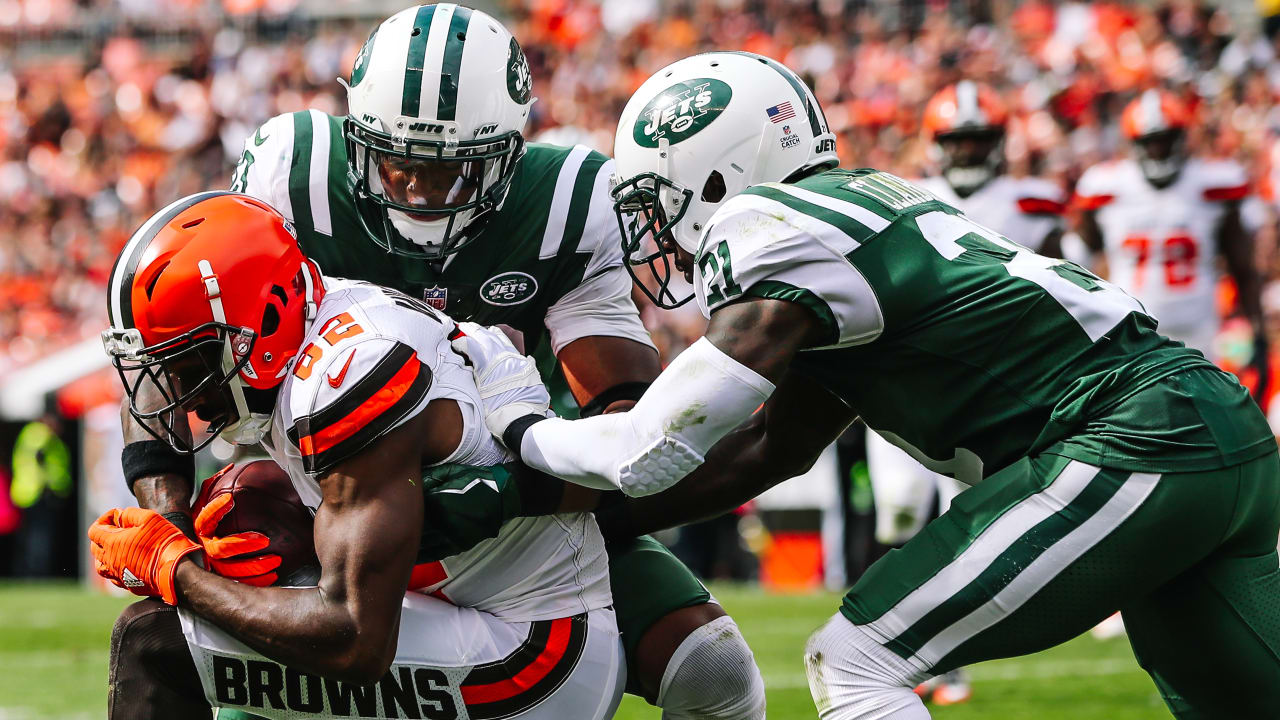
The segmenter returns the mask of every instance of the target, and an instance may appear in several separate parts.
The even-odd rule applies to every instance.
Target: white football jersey
[[[1122,160],[1093,166],[1084,173],[1077,186],[1077,202],[1082,208],[1095,210],[1110,280],[1140,300],[1148,313],[1159,321],[1159,332],[1208,353],[1219,325],[1215,294],[1219,276],[1216,261],[1218,251],[1216,234],[1228,201],[1242,200],[1248,192],[1246,172],[1235,162],[1191,159],[1171,185],[1158,189],[1147,181],[1134,160]]]
[[[446,462],[489,466],[512,458],[486,430],[472,373],[450,346],[449,336],[455,327],[453,320],[423,303],[395,291],[370,284],[325,277],[326,292],[292,371],[282,385],[275,410],[269,449],[274,460],[287,470],[303,502],[315,511],[322,499],[316,477],[352,456],[421,412],[434,399],[456,400],[464,418],[464,440]],[[453,557],[415,567],[413,588],[462,606],[478,609],[509,621],[533,621],[568,617],[612,604],[603,541],[593,516],[587,512],[515,519],[504,524],[497,536]],[[493,492],[497,489],[478,480],[465,492]]]
[[[918,180],[915,184],[929,191],[942,201],[964,212],[970,219],[1035,252],[1040,252],[1048,235],[1064,228],[1065,196],[1061,188],[1049,180],[1032,177],[1017,178],[1007,175],[999,175],[967,197],[961,198],[944,178],[936,176]]]

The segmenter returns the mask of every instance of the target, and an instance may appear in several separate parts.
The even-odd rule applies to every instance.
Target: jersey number
[[[322,338],[329,346],[333,346],[345,339],[357,336],[363,332],[362,327],[354,321],[350,314],[344,312],[329,319],[321,329]],[[295,364],[294,375],[301,380],[305,380],[309,378],[315,363],[323,356],[323,350],[314,343],[310,343],[301,352]]]
[[[994,262],[1002,264],[1011,276],[1022,278],[1039,286],[1072,316],[1094,343],[1131,313],[1146,313],[1141,304],[1118,288],[1071,263],[1041,256],[962,216],[933,210],[916,218],[919,229],[927,241],[947,260],[955,260],[968,250],[977,250]]]
[[[1161,245],[1166,287],[1176,288],[1191,285],[1195,280],[1199,250],[1195,239],[1183,230],[1167,236]],[[1124,239],[1123,247],[1133,253],[1135,260],[1133,289],[1138,291],[1142,287],[1152,244],[1149,235],[1133,234]]]
[[[716,247],[714,252],[704,253],[698,260],[700,274],[707,286],[706,303],[709,308],[742,294],[742,288],[734,281],[732,273],[732,264],[727,241],[721,241]],[[716,277],[719,272],[720,276]]]

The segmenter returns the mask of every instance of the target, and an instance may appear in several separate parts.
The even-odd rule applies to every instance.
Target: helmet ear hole
[[[145,293],[149,301],[152,297],[153,293],[160,277],[169,264],[166,262],[158,269],[145,285]]]
[[[702,201],[712,203],[718,203],[724,198],[727,192],[727,187],[723,175],[718,171],[713,170],[708,177],[702,189],[700,197]]]
[[[263,337],[269,337],[279,328],[280,322],[280,317],[279,312],[273,303],[265,306],[262,322],[261,331]]]

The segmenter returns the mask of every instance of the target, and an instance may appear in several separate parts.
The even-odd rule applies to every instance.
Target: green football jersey
[[[1219,468],[1275,449],[1264,419],[1240,385],[1197,353],[1158,334],[1156,321],[1131,296],[1070,262],[1042,257],[976,223],[922,189],[885,172],[831,170],[792,184],[763,183],[729,200],[712,219],[696,257],[698,302],[708,315],[742,295],[782,299],[807,305],[826,327],[826,341],[797,355],[793,368],[811,376],[860,414],[867,424],[927,466],[971,484],[1025,456],[1049,450],[1100,465],[1136,470],[1190,470]]]
[[[373,282],[422,298],[454,318],[488,325],[505,324],[524,332],[530,352],[547,342],[548,330],[557,350],[570,340],[587,335],[612,335],[651,343],[633,304],[616,302],[627,295],[631,283],[622,268],[619,229],[608,190],[613,161],[582,146],[567,148],[533,143],[519,162],[506,199],[476,239],[437,268],[426,261],[389,254],[367,238],[355,207],[341,118],[312,110],[276,116],[248,139],[230,187],[272,204],[295,224],[303,252],[318,262],[324,274]]]

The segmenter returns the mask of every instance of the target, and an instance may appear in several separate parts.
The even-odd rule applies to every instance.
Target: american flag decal
[[[795,113],[789,101],[765,109],[770,120],[774,123],[782,122],[791,119],[795,117]]]

